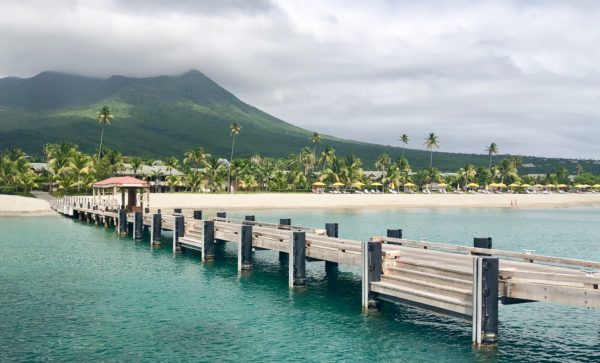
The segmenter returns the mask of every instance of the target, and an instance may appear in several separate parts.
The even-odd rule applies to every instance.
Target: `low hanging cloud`
[[[484,153],[485,146],[495,141],[505,153],[586,158],[600,158],[600,147],[595,137],[600,134],[600,73],[600,28],[596,26],[600,13],[600,2],[594,1],[414,1],[225,1],[91,0],[23,1],[3,0],[0,5],[0,76],[32,76],[46,69],[102,77],[113,75],[148,76],[179,73],[197,68],[247,102],[289,122],[316,131],[369,142],[397,145],[400,133],[410,135],[409,147],[422,148],[423,139],[429,131],[439,134],[441,151]]]

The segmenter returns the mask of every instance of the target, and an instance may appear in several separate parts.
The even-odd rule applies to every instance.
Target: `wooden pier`
[[[52,208],[63,215],[107,227],[113,227],[122,235],[131,234],[135,240],[142,240],[144,227],[150,231],[150,244],[160,243],[162,231],[173,231],[172,247],[174,253],[187,249],[200,251],[202,261],[214,260],[214,246],[217,241],[238,243],[238,271],[252,269],[253,251],[272,250],[288,257],[290,287],[306,285],[306,261],[325,261],[327,269],[342,264],[359,267],[362,277],[362,305],[365,310],[379,308],[382,301],[412,305],[472,321],[473,344],[496,344],[498,337],[498,303],[506,305],[539,301],[596,310],[600,310],[600,262],[588,261],[493,249],[491,238],[475,238],[473,247],[404,239],[400,229],[388,230],[385,236],[375,236],[364,242],[340,238],[336,223],[326,224],[324,229],[293,226],[289,219],[282,219],[279,224],[256,221],[253,215],[242,220],[227,218],[226,213],[218,213],[216,217],[208,218],[199,210],[186,214],[180,208],[167,212],[147,209],[128,213],[125,209],[112,209],[108,206],[95,205],[90,197],[67,197],[50,199]]]

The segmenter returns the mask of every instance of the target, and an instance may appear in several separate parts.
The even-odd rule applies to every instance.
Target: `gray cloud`
[[[600,135],[600,73],[596,65],[600,63],[600,29],[596,25],[600,12],[600,1],[437,1],[367,2],[329,1],[186,1],[96,0],[18,1],[6,0],[0,3],[0,12],[11,15],[0,18],[0,75],[30,76],[48,69],[96,76],[177,74],[196,67],[245,101],[287,121],[320,132],[377,143],[396,144],[401,132],[411,135],[411,147],[422,148],[422,138],[430,131],[440,134],[441,150],[480,153],[492,141],[499,144],[502,152],[532,155],[600,158],[596,135]]]

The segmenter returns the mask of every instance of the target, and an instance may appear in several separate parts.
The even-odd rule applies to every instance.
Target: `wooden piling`
[[[160,213],[157,213],[152,215],[151,237],[150,240],[151,245],[158,245],[161,243],[162,221],[162,217]]]
[[[193,219],[198,220],[202,220],[202,210],[194,210],[193,213]]]
[[[394,238],[402,239],[402,229],[387,229],[387,237]]]
[[[289,256],[289,287],[301,286],[305,286],[306,282],[306,232],[292,232],[291,235],[290,251]]]
[[[127,211],[124,209],[119,209],[118,225],[119,227],[117,232],[121,235],[127,235]]]
[[[134,213],[134,227],[133,236],[134,240],[142,240],[143,238],[143,214],[141,211],[137,211],[135,212]]]
[[[226,212],[217,212],[217,218],[227,218],[227,216]]]
[[[492,239],[491,237],[487,237],[481,238],[476,236],[473,240],[473,246],[477,248],[481,248],[490,249],[492,248]],[[480,253],[473,253],[473,255],[484,256],[491,256],[490,254]]]
[[[240,232],[240,242],[238,245],[238,271],[247,270],[252,270],[252,226],[248,225],[242,225]]]
[[[214,248],[215,244],[214,231],[214,220],[207,220],[203,222],[203,236],[202,259],[203,261],[207,261],[214,260]]]
[[[379,303],[375,300],[376,294],[371,291],[371,282],[380,282],[382,271],[382,242],[379,240],[371,240],[362,244],[362,307],[366,310],[378,307]]]
[[[176,215],[174,219],[173,240],[173,251],[174,253],[181,252],[181,247],[179,243],[179,238],[184,236],[184,217],[179,215]]]
[[[338,223],[326,223],[325,226],[326,234],[328,237],[332,237],[336,238],[339,237],[339,227]],[[337,268],[339,264],[337,262],[329,261],[325,261],[325,270],[328,271]]]
[[[473,257],[473,303],[472,326],[472,342],[478,345],[483,345],[496,344],[498,336],[498,295],[499,261],[497,257],[478,257]]]

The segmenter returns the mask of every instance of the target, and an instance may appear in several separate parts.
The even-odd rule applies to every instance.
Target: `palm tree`
[[[203,147],[201,147],[194,149],[190,150],[185,153],[184,164],[189,165],[193,165],[197,168],[205,165],[208,159],[211,155],[205,151]]]
[[[399,140],[400,141],[402,142],[402,151],[401,155],[402,159],[404,157],[404,153],[405,145],[407,145],[409,141],[409,139],[407,135],[406,134],[402,134]]]
[[[104,129],[106,125],[110,125],[110,123],[113,119],[113,116],[108,106],[104,105],[100,110],[97,116],[98,121],[102,125],[99,150],[98,153],[98,161],[99,161],[101,157],[103,138]]]
[[[385,174],[386,169],[388,165],[390,165],[391,160],[388,154],[384,153],[382,153],[378,158],[375,163],[375,167],[383,173],[381,174]]]
[[[431,169],[432,167],[432,158],[433,148],[439,148],[439,140],[438,136],[431,132],[430,132],[427,138],[425,138],[425,142],[424,144],[426,147],[430,152],[430,164],[429,168]]]
[[[485,150],[487,152],[488,152],[490,158],[489,163],[489,167],[487,168],[491,170],[492,161],[492,157],[493,155],[498,153],[499,149],[496,143],[492,142]]]
[[[93,159],[89,156],[80,152],[78,152],[73,155],[71,162],[71,167],[77,176],[77,190],[79,191],[82,184],[82,177],[92,172],[93,166]]]
[[[314,132],[310,139],[314,145],[313,153],[316,155],[316,148],[319,143],[321,143],[321,136],[319,133],[315,132]]]
[[[323,165],[324,169],[330,165],[336,160],[335,149],[329,146],[327,146],[321,155],[320,161]]]
[[[131,159],[131,167],[134,174],[134,176],[136,176],[138,172],[143,165],[143,161],[141,158],[137,157]]]
[[[240,134],[241,130],[241,126],[237,123],[233,122],[235,123],[230,124],[230,134],[232,137],[232,142],[231,155],[229,163],[229,170],[227,190],[231,192],[231,164],[233,160],[234,151],[235,137],[236,135]]]

